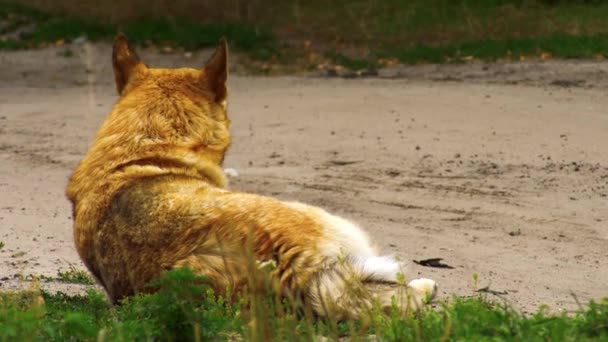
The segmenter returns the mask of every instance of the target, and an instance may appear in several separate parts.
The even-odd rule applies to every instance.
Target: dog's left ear
[[[119,33],[116,37],[114,42],[113,49],[112,59],[116,85],[119,94],[122,94],[123,90],[133,75],[136,68],[141,62],[137,54],[130,45],[127,38],[123,33]]]
[[[212,91],[215,95],[214,99],[217,103],[221,103],[226,100],[227,94],[227,85],[226,85],[228,73],[228,49],[226,40],[222,37],[212,56],[208,60],[203,70],[201,77],[207,88]]]

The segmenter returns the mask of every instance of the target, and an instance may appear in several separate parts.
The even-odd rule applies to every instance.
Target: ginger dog
[[[379,255],[372,247],[367,234],[354,224],[319,208],[296,202],[283,202],[273,198],[227,190],[222,167],[224,156],[231,142],[226,106],[227,92],[227,46],[223,39],[203,69],[154,69],[143,64],[123,34],[119,34],[114,43],[112,60],[119,99],[99,131],[91,147],[70,178],[67,195],[73,204],[75,243],[80,256],[114,302],[140,292],[151,291],[145,285],[172,268],[186,267],[207,278],[217,294],[225,294],[229,287],[232,294],[257,284],[251,284],[252,272],[263,272],[261,267],[253,268],[247,265],[276,265],[265,273],[283,296],[296,296],[317,315],[339,319],[358,318],[377,300],[383,308],[388,308],[400,289],[408,297],[397,302],[404,308],[418,306],[436,293],[435,281],[419,278],[399,287],[401,265],[391,257]]]

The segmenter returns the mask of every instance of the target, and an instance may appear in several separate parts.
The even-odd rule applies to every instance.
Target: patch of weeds
[[[341,321],[313,318],[307,310],[295,310],[291,302],[274,296],[246,295],[239,300],[231,302],[220,296],[216,296],[205,283],[205,279],[186,269],[170,271],[151,285],[156,293],[135,295],[114,306],[109,305],[104,295],[92,289],[83,295],[52,294],[39,290],[35,283],[30,290],[19,292],[0,292],[0,340],[99,340],[120,341],[143,340],[257,340],[317,340],[321,336],[336,340],[342,338],[365,339],[372,335],[383,341],[487,341],[491,340],[538,341],[608,340],[608,299],[591,303],[576,313],[550,314],[543,307],[531,315],[525,315],[503,303],[492,302],[481,296],[470,298],[454,298],[441,303],[437,309],[426,308],[417,314],[399,314],[395,307],[390,313],[384,313],[378,308],[373,309],[367,321]]]
[[[57,278],[51,276],[47,276],[42,274],[38,275],[30,274],[23,279],[26,280],[32,280],[37,279],[43,282],[52,282],[57,280]]]
[[[43,301],[40,295],[38,288],[34,285],[31,290],[19,292],[0,292],[0,341],[28,340],[34,340],[37,336],[37,332],[42,324],[45,311],[43,305]]]
[[[23,39],[34,43],[55,42],[61,40],[71,40],[81,36],[85,36],[91,40],[98,40],[106,37],[113,36],[116,31],[110,26],[95,22],[78,18],[60,17],[52,17],[45,21],[39,22],[29,36]]]
[[[109,336],[118,336],[122,334],[130,337],[161,340],[192,340],[196,337],[201,340],[207,340],[218,338],[222,335],[237,334],[242,336],[244,324],[241,314],[241,310],[237,303],[230,303],[222,297],[216,297],[209,287],[205,285],[205,278],[197,276],[187,269],[181,269],[169,273],[157,281],[153,282],[151,286],[161,290],[149,295],[139,295],[123,301],[117,313],[119,319],[122,324],[114,326],[109,332]]]
[[[105,295],[95,290],[90,289],[83,295],[70,295],[60,292],[52,294],[47,292],[42,292],[45,304],[45,315],[38,332],[42,340],[94,340],[100,335],[100,331],[107,325],[111,324],[115,319],[114,311],[108,303],[106,299]]]
[[[35,47],[47,43],[54,43],[58,41],[68,41],[81,36],[86,36],[92,40],[101,39],[113,35],[115,31],[111,26],[100,23],[94,20],[88,20],[81,18],[53,15],[11,2],[2,2],[0,12],[0,18],[4,24],[0,33],[4,37],[0,42],[0,49],[7,49],[11,50]]]
[[[132,42],[141,44],[154,43],[152,44],[167,45],[192,50],[215,45],[221,37],[226,37],[231,45],[242,51],[246,51],[252,57],[262,59],[269,58],[275,51],[275,43],[274,36],[268,31],[250,25],[235,23],[215,23],[203,24],[184,19],[175,20],[165,19],[142,19],[128,23],[121,28]]]
[[[73,50],[69,48],[65,48],[63,51],[59,52],[58,51],[58,55],[66,58],[70,58],[74,56],[74,54]]]
[[[3,249],[5,245],[4,242],[0,241],[0,250],[2,250]]]
[[[10,20],[3,27],[4,29],[0,30],[0,33],[4,33],[8,32],[12,28],[14,28],[15,23],[21,22],[25,19],[38,21],[47,19],[49,16],[49,14],[31,7],[22,5],[16,2],[10,1],[0,1],[0,18]]]
[[[608,1],[498,0],[494,1],[450,0],[373,1],[369,0],[355,1],[337,0],[332,2],[313,0],[302,2],[248,2],[246,15],[230,4],[222,5],[214,14],[203,11],[193,13],[187,12],[192,6],[174,6],[168,2],[156,5],[154,11],[136,11],[123,17],[125,21],[120,25],[109,24],[114,10],[100,4],[90,4],[97,16],[93,18],[83,18],[34,10],[10,0],[0,0],[0,49],[24,49],[85,36],[90,40],[111,40],[118,30],[125,31],[134,42],[191,50],[215,45],[220,36],[226,36],[233,47],[247,54],[252,60],[274,65],[292,65],[314,68],[317,61],[301,60],[292,56],[311,52],[325,57],[334,63],[351,70],[371,69],[378,63],[370,58],[360,58],[336,52],[370,50],[370,56],[399,60],[404,63],[451,63],[478,59],[492,61],[498,59],[524,59],[529,57],[558,58],[585,58],[605,56],[608,31]],[[84,13],[75,6],[65,4],[72,1],[63,1],[66,13]],[[304,48],[312,41],[319,50]],[[273,70],[264,66],[259,71],[269,73]],[[53,9],[52,5],[39,4],[40,8]]]
[[[353,70],[361,70],[374,69],[378,66],[375,60],[360,58],[355,58],[346,56],[346,55],[334,52],[328,52],[324,55],[335,64],[340,65],[348,69]]]
[[[10,256],[13,258],[18,258],[23,256],[27,253],[24,251],[19,251],[14,253]]]
[[[83,270],[76,269],[75,267],[71,266],[69,270],[65,271],[58,271],[57,279],[63,282],[75,284],[91,285],[95,283],[93,279],[87,271]]]
[[[4,41],[0,40],[0,50],[15,50],[24,49],[29,47],[28,44],[20,41],[12,40],[8,40]]]
[[[216,45],[220,37],[226,37],[230,44],[238,50],[245,52],[253,59],[267,59],[276,54],[275,38],[271,31],[252,25],[237,22],[203,23],[181,18],[147,18],[131,20],[123,25],[116,25],[106,24],[93,19],[80,18],[58,15],[53,15],[13,4],[0,10],[0,19],[7,21],[0,33],[5,38],[0,40],[0,49],[12,50],[35,47],[45,44],[71,40],[83,36],[92,41],[103,40],[111,41],[119,30],[125,32],[131,41],[138,44],[152,44],[192,50]]]
[[[430,63],[463,62],[473,59],[487,60],[492,61],[500,59],[512,59],[517,60],[530,57],[538,57],[544,54],[551,57],[574,58],[591,58],[606,54],[608,50],[608,36],[603,34],[582,37],[564,34],[557,34],[546,37],[528,37],[498,40],[485,40],[456,43],[440,46],[430,46],[422,45],[411,47],[389,48],[382,50],[377,54],[383,57],[397,57],[401,62],[410,64],[423,62]]]

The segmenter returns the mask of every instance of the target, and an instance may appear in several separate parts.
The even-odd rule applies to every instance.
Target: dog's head
[[[184,147],[218,164],[222,164],[225,153],[230,144],[229,128],[230,122],[227,116],[227,45],[225,40],[221,39],[215,51],[202,69],[181,68],[177,69],[150,68],[142,62],[129,44],[125,35],[119,33],[114,42],[112,59],[116,85],[120,98],[112,114],[114,123],[142,146],[149,143]]]

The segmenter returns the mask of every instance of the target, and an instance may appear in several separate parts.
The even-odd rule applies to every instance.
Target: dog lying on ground
[[[119,99],[99,131],[91,147],[70,178],[67,194],[73,205],[75,243],[80,256],[114,302],[131,295],[149,290],[146,284],[173,268],[188,267],[197,274],[206,277],[217,294],[238,293],[244,289],[256,290],[255,272],[270,278],[281,295],[299,298],[319,316],[341,319],[358,318],[377,300],[383,309],[391,306],[391,299],[406,294],[396,301],[402,308],[417,307],[436,294],[436,283],[428,279],[417,279],[400,286],[400,264],[391,257],[378,255],[365,232],[352,223],[316,207],[296,202],[284,202],[273,198],[227,190],[222,167],[224,156],[231,142],[226,106],[227,94],[227,46],[223,39],[203,69],[154,69],[143,64],[123,34],[119,34],[114,43],[112,60]],[[271,263],[273,268],[259,267]]]

